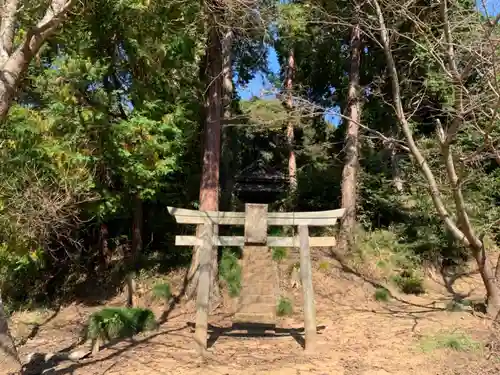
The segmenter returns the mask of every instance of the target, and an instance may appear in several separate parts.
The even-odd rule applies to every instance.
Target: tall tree
[[[349,246],[353,244],[356,221],[356,206],[358,202],[357,192],[359,169],[360,135],[361,108],[360,75],[360,63],[362,47],[360,24],[359,18],[360,16],[359,7],[355,5],[352,29],[351,33],[350,46],[351,51],[346,113],[347,113],[345,141],[345,160],[342,175],[342,181],[341,185],[342,195],[342,207],[346,210],[341,222],[339,241],[339,249],[344,255],[348,252]]]
[[[199,210],[219,211],[220,178],[221,128],[224,116],[230,116],[231,95],[233,90],[232,83],[232,68],[237,71],[239,80],[243,82],[250,80],[258,69],[263,65],[266,54],[263,50],[262,36],[267,33],[267,14],[268,0],[239,0],[235,2],[220,0],[208,0],[204,3],[205,21],[205,28],[207,39],[205,58],[201,73],[203,80],[206,85],[204,130],[203,134],[202,157],[202,172],[200,187]],[[192,297],[198,283],[199,249],[195,248],[193,254],[190,268],[187,274],[188,282],[187,295]],[[234,165],[236,157],[231,157],[232,150],[228,152],[224,161],[223,170],[224,186],[228,188],[224,193],[223,205],[227,204],[232,182],[225,172],[232,168],[230,164]],[[219,294],[218,279],[217,247],[214,247],[212,261],[212,299],[217,298]],[[230,130],[226,133],[228,142],[235,133]],[[218,234],[218,227],[213,232]]]
[[[215,1],[206,1],[205,6],[207,21],[206,72],[207,90],[205,108],[206,115],[203,136],[202,167],[200,187],[199,209],[205,211],[219,211],[220,151],[221,141],[221,122],[223,114],[223,75],[222,69],[223,55],[221,39],[218,25],[218,21],[223,20],[224,10],[223,2]],[[188,295],[193,296],[198,284],[199,275],[200,247],[195,247],[191,264],[188,274]],[[216,245],[212,252],[211,292],[216,299],[219,294],[217,278],[218,261]],[[213,230],[216,236],[218,233],[218,226]],[[198,228],[198,234],[202,228]]]
[[[294,203],[298,185],[297,182],[297,170],[295,148],[295,132],[294,121],[292,117],[293,105],[293,79],[295,71],[295,58],[293,49],[291,49],[288,56],[285,74],[285,82],[284,86],[285,92],[285,105],[289,114],[289,119],[287,123],[286,134],[288,150],[288,167],[289,189],[292,200]]]
[[[222,127],[222,141],[221,182],[222,187],[221,196],[221,209],[225,211],[231,210],[231,205],[234,182],[234,167],[235,163],[234,146],[234,140],[235,134],[232,126],[228,126],[232,116],[233,84],[232,64],[233,60],[232,55],[232,47],[234,36],[231,26],[227,26],[222,38],[222,49],[223,61],[222,65],[223,93],[223,104],[224,108],[223,113],[224,123],[227,125]]]

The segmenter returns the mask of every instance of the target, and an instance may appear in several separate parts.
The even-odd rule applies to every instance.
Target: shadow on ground
[[[290,336],[303,348],[305,348],[305,342],[304,335],[305,331],[304,327],[298,328],[279,328],[272,325],[266,325],[258,323],[251,323],[239,324],[235,323],[230,327],[220,327],[209,324],[208,327],[209,335],[207,343],[207,348],[212,348],[220,337],[251,338],[280,338]],[[317,332],[319,333],[325,329],[325,326],[317,326]],[[195,324],[191,322],[186,324],[192,329],[195,329]]]
[[[101,351],[114,348],[117,344],[126,343],[124,347],[116,350],[112,352],[107,356],[95,358],[90,358],[80,361],[73,361],[73,363],[63,368],[56,368],[59,364],[68,360],[63,356],[76,347],[73,345],[58,352],[53,354],[49,360],[44,353],[35,353],[29,362],[24,365],[21,374],[24,375],[37,375],[41,374],[48,375],[66,375],[73,374],[76,370],[117,357],[127,352],[132,351],[138,346],[147,343],[154,338],[184,330],[187,326],[158,332],[147,337],[138,339],[133,337],[113,340],[101,347]]]

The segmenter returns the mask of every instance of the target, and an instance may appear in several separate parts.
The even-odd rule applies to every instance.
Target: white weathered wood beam
[[[345,209],[338,209],[336,210],[309,212],[295,212],[291,213],[269,212],[267,218],[267,224],[271,226],[294,225],[323,226],[330,226],[335,225],[338,219],[343,216]],[[168,207],[169,213],[174,216],[177,222],[181,224],[198,224],[211,223],[221,225],[245,225],[245,212],[224,212],[202,211],[183,209],[172,207]]]
[[[266,246],[271,247],[300,247],[300,242],[299,237],[268,237],[267,240]],[[213,238],[213,244],[217,246],[244,246],[245,242],[244,236],[219,236]],[[331,247],[336,246],[336,238],[331,236],[329,237],[309,237],[309,247]],[[177,235],[175,241],[175,246],[194,246],[202,244],[201,240],[197,240],[197,236],[191,236]]]

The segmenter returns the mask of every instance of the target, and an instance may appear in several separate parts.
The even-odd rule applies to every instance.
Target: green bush
[[[224,280],[227,286],[229,293],[230,297],[236,297],[240,295],[241,289],[241,285],[242,269],[237,257],[234,253],[229,250],[224,250],[222,256],[219,269],[219,275],[222,280]]]
[[[140,332],[149,331],[156,329],[157,325],[154,313],[150,309],[136,308],[106,308],[94,313],[89,317],[85,332],[86,339],[99,339],[107,340],[126,337],[130,337]]]
[[[285,297],[280,297],[277,307],[277,315],[280,316],[288,316],[292,314],[293,312],[293,305],[291,300]]]
[[[374,296],[375,300],[382,302],[386,302],[390,299],[390,295],[389,291],[385,288],[377,288],[375,291]]]
[[[425,290],[423,285],[423,281],[422,277],[416,275],[412,272],[408,271],[404,271],[397,275],[393,276],[392,279],[393,281],[403,293],[408,294],[413,294],[417,295],[425,293]]]
[[[2,286],[3,300],[5,312],[10,315],[14,310],[22,308],[32,308],[38,304],[45,304],[50,296],[47,296],[47,287],[48,281],[45,256],[44,252],[39,249],[32,251],[12,248],[4,243],[0,243],[0,285]]]

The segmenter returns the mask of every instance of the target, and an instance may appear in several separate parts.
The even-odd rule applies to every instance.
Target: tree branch
[[[47,39],[57,28],[62,22],[71,8],[73,7],[76,2],[75,0],[52,0],[45,13],[44,17],[39,21],[37,25],[29,30],[23,43],[18,47],[17,51],[22,51],[25,53],[29,53],[31,57],[36,54],[42,45]]]
[[[436,210],[448,229],[457,240],[469,246],[468,240],[452,219],[443,202],[435,177],[426,160],[415,143],[411,129],[403,109],[398,73],[392,53],[384,17],[378,0],[370,0],[376,13],[377,18],[380,29],[380,37],[386,59],[391,81],[393,99],[397,118],[408,144],[410,151],[417,163],[428,183],[428,187]]]
[[[18,10],[18,6],[19,0],[4,0],[1,10],[0,37],[0,62],[3,64],[4,61],[8,59],[8,58],[12,52],[14,35],[14,30],[16,18],[16,14]]]

